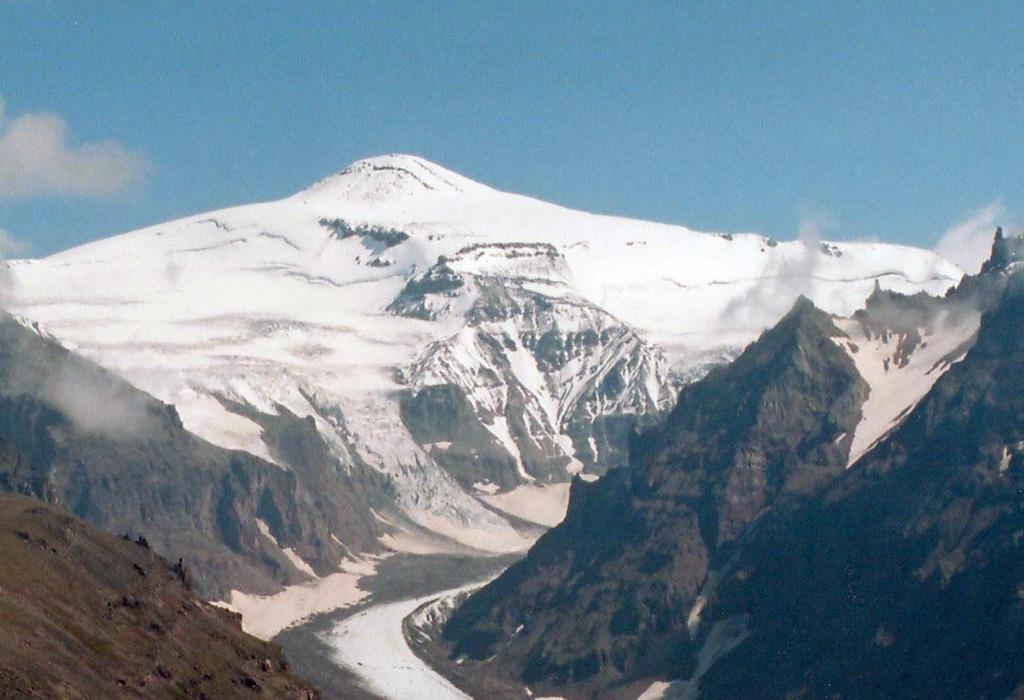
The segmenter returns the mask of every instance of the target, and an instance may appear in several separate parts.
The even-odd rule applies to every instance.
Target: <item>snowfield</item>
[[[399,506],[412,522],[464,545],[489,551],[515,551],[531,544],[500,512],[549,526],[564,514],[564,488],[541,497],[526,490],[563,483],[582,469],[593,479],[597,460],[612,460],[599,437],[585,432],[593,420],[665,408],[673,403],[675,378],[699,371],[710,358],[730,355],[776,321],[802,293],[828,312],[848,315],[861,306],[876,282],[893,291],[941,293],[961,278],[960,270],[929,251],[877,243],[776,242],[755,234],[708,234],[677,226],[590,214],[486,187],[414,156],[393,155],[364,160],[286,199],[211,212],[115,236],[38,260],[11,261],[9,307],[78,351],[177,409],[187,429],[216,444],[273,459],[257,424],[225,406],[224,398],[265,413],[310,416],[343,465],[359,459],[392,478]],[[445,383],[457,386],[490,438],[488,445],[456,445],[445,435],[420,444],[403,422],[402,401],[410,392]],[[885,387],[897,380],[925,384],[930,363],[944,351],[937,346],[896,376],[879,370],[875,358],[887,349],[865,341],[857,364],[871,374],[873,409],[856,438],[857,450],[866,449],[893,418]],[[485,449],[511,464],[511,488],[471,475],[458,482],[438,456],[459,449]]]

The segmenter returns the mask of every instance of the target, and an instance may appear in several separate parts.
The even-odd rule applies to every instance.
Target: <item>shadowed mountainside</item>
[[[980,331],[950,337],[961,345],[922,374],[938,376],[920,401],[910,400],[877,445],[847,470],[845,461],[871,391],[854,365],[859,348],[828,317],[804,300],[728,367],[683,390],[676,408],[660,428],[637,437],[631,447],[632,468],[614,470],[597,484],[574,483],[567,519],[538,542],[526,559],[457,608],[444,633],[460,663],[566,697],[633,697],[655,680],[675,680],[665,698],[1020,697],[1024,690],[1024,500],[1024,277],[1018,274],[1020,242],[1005,240],[999,231],[986,269],[940,299],[877,291],[853,321],[894,354],[882,359],[887,375],[904,371],[909,355],[935,341],[943,323],[982,312]]]
[[[965,359],[944,375],[904,424],[824,493],[821,499],[796,510],[770,514],[752,534],[709,608],[710,624],[743,615],[751,635],[700,681],[705,697],[802,697],[1007,698],[1024,694],[1024,405],[1024,278],[1015,275],[1000,304],[983,318],[978,340]]]

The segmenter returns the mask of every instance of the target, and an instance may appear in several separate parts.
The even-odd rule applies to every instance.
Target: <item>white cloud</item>
[[[976,274],[990,254],[997,222],[1007,215],[1006,208],[1001,202],[996,201],[976,211],[944,232],[935,248],[936,253],[956,264],[968,274]]]
[[[23,114],[9,121],[5,117],[4,103],[0,98],[0,198],[22,199],[39,196],[68,195],[80,197],[105,197],[121,191],[138,181],[147,168],[147,162],[142,156],[129,150],[114,140],[71,146],[68,142],[68,125],[60,115],[48,113]]]
[[[821,232],[838,228],[827,212],[801,209],[797,234],[800,247],[792,251],[792,255],[779,256],[775,269],[766,269],[764,277],[751,289],[728,304],[721,316],[727,328],[762,329],[775,324],[793,305],[799,296],[812,296],[816,282],[815,274],[822,257]]]
[[[4,229],[0,228],[0,260],[6,259],[12,255],[17,255],[26,252],[28,247],[24,242],[17,239]]]

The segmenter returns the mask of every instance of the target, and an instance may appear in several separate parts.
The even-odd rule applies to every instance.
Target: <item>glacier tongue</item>
[[[273,458],[259,425],[227,407],[232,401],[270,415],[282,410],[311,420],[344,466],[362,462],[387,476],[406,520],[473,547],[500,550],[527,546],[528,539],[475,495],[562,482],[580,470],[593,476],[624,463],[627,438],[637,423],[672,405],[679,376],[693,376],[750,341],[802,292],[829,312],[849,314],[861,306],[877,280],[895,291],[941,293],[960,278],[960,271],[928,251],[882,244],[775,242],[754,234],[713,235],[669,225],[595,215],[492,189],[414,156],[388,156],[361,161],[284,200],[215,211],[105,239],[40,260],[10,261],[10,309],[160,399],[176,405],[186,427],[217,444]]]

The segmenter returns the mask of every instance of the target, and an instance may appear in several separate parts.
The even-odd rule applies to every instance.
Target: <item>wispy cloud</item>
[[[136,440],[151,436],[159,428],[160,420],[154,410],[156,403],[126,383],[96,367],[79,362],[64,361],[58,363],[56,367],[47,368],[40,389],[40,396],[58,408],[70,422],[83,432],[102,435],[111,439]]]
[[[935,248],[936,253],[956,264],[968,274],[976,274],[990,254],[995,229],[999,223],[1007,214],[1006,207],[998,200],[974,212],[944,232]]]
[[[104,197],[115,194],[138,182],[148,167],[146,159],[114,140],[70,146],[68,125],[61,116],[51,113],[37,113],[23,114],[10,120],[6,118],[4,104],[0,97],[0,198],[19,199],[47,196]]]
[[[0,260],[5,259],[13,255],[18,255],[27,251],[28,245],[22,241],[16,238],[4,229],[0,228]]]
[[[110,372],[75,354],[56,349],[57,342],[51,338],[41,341],[37,335],[50,336],[45,330],[23,318],[14,320],[32,330],[24,333],[5,333],[4,357],[7,392],[37,397],[52,406],[77,430],[111,439],[136,441],[150,437],[161,427],[163,410],[158,402]],[[0,323],[12,322],[9,318],[0,317]]]
[[[746,293],[730,302],[723,312],[722,319],[726,326],[751,329],[771,326],[789,310],[800,295],[811,296],[815,285],[815,273],[822,258],[821,232],[836,228],[836,224],[826,212],[806,210],[800,212],[801,216],[797,233],[800,247],[793,250],[791,255],[780,256],[777,268],[765,270],[765,276]]]

